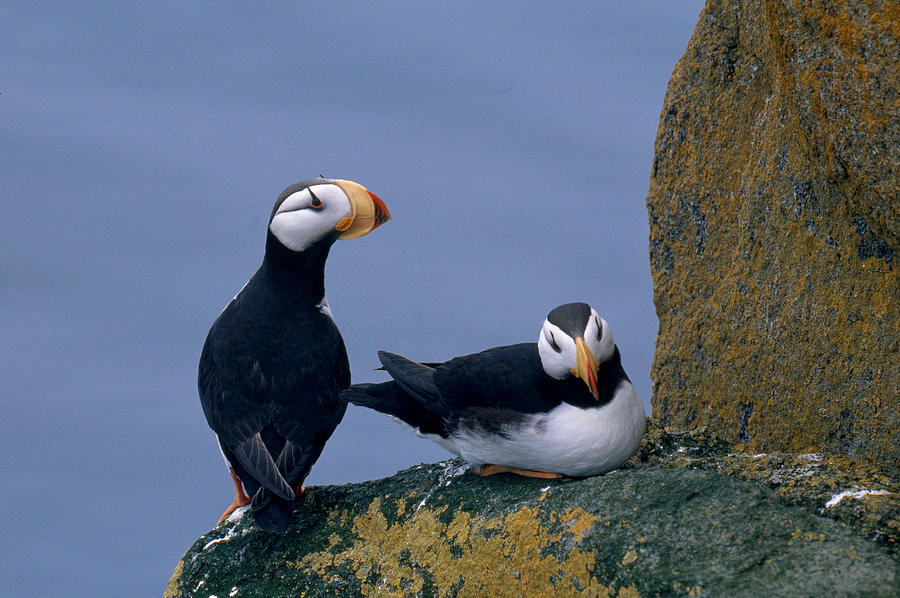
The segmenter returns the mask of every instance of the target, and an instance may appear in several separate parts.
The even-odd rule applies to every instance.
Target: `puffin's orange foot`
[[[240,507],[246,505],[240,505],[235,502],[230,505],[223,513],[217,522],[220,523],[233,513],[236,509]]]
[[[233,468],[230,468],[230,472],[235,488],[235,498],[233,503],[227,508],[218,521],[221,522],[234,512],[238,508],[250,504],[251,500],[249,496],[245,492],[241,481],[235,472]]]
[[[543,479],[558,479],[564,477],[558,473],[538,471],[491,464],[486,464],[479,467],[471,467],[472,472],[479,476],[484,477],[500,473],[511,473],[527,477]]]
[[[301,504],[301,502],[308,504],[312,504],[314,501],[314,492],[303,485],[300,484],[295,487],[295,500],[297,504]]]

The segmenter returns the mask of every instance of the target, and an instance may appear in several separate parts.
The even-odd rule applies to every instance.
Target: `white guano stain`
[[[835,506],[846,498],[862,499],[869,495],[883,495],[892,494],[892,492],[883,489],[875,490],[847,490],[834,494],[825,504],[825,508],[830,508]]]
[[[221,542],[225,542],[237,537],[245,535],[251,530],[245,529],[238,533],[237,530],[240,525],[240,520],[244,513],[249,507],[243,507],[235,510],[226,520],[230,523],[235,523],[232,527],[228,529],[225,535],[219,538],[210,541],[205,544],[202,550],[206,550],[212,546]]]

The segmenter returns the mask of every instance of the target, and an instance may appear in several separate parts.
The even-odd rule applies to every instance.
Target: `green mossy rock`
[[[703,426],[750,451],[820,452],[870,459],[891,467],[900,465],[900,3],[889,0],[864,0],[801,2],[794,0],[710,0],[670,81],[661,115],[648,197],[651,267],[660,326],[653,371],[653,415],[665,424],[683,428]]]
[[[845,499],[831,508],[823,506],[841,490],[868,484],[896,484],[896,480],[864,470],[830,468],[815,456],[735,455],[726,444],[702,432],[676,434],[651,425],[640,450],[625,468],[600,477],[570,481],[543,481],[504,475],[478,479],[458,459],[409,469],[392,477],[366,483],[315,488],[304,503],[297,506],[291,528],[284,534],[269,534],[254,527],[251,516],[239,513],[204,535],[185,553],[166,591],[166,597],[429,596],[755,596],[897,596],[900,592],[900,565],[896,553],[900,499],[897,494],[874,494]],[[852,509],[839,516],[840,506],[874,501],[888,506],[880,518],[867,519]]]

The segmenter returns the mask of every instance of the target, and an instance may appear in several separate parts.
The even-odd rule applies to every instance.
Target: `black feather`
[[[555,308],[548,314],[547,320],[561,329],[573,338],[583,335],[592,312],[589,304],[577,302],[562,305]]]
[[[268,500],[261,501],[257,504],[258,492],[251,503],[251,511],[257,524],[264,530],[272,532],[283,532],[288,528],[293,514],[293,501],[288,501],[273,495],[267,494]]]
[[[245,441],[232,447],[232,452],[246,471],[264,487],[287,500],[294,500],[294,492],[284,479],[261,438],[258,432]]]
[[[424,434],[436,434],[446,438],[447,432],[443,418],[437,413],[428,409],[423,403],[409,394],[398,384],[394,380],[379,384],[358,384],[352,385],[342,393],[342,398],[347,401],[356,405],[369,408],[396,418]]]
[[[434,382],[434,368],[429,367],[405,358],[399,355],[384,351],[378,351],[378,357],[384,367],[401,388],[434,411],[440,411],[439,396],[439,392]]]

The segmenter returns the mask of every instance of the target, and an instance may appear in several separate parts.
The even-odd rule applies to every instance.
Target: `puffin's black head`
[[[269,243],[275,242],[292,252],[303,252],[306,248],[324,241],[328,247],[337,239],[351,239],[363,236],[390,219],[390,214],[385,205],[376,195],[357,183],[348,180],[317,178],[303,181],[290,186],[281,193],[275,203],[268,223]]]
[[[538,343],[539,352],[543,368],[549,376],[560,380],[574,375],[586,383],[595,398],[599,397],[597,382],[597,373],[599,365],[612,357],[616,348],[611,331],[606,321],[592,307],[585,303],[569,303],[553,309],[544,321]]]
[[[591,306],[585,303],[578,302],[561,305],[555,308],[547,315],[547,321],[556,326],[574,338],[583,334],[589,319],[592,315],[592,310]]]

